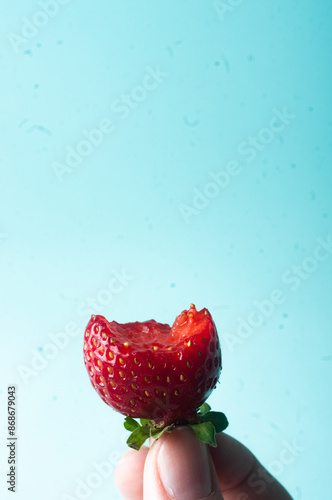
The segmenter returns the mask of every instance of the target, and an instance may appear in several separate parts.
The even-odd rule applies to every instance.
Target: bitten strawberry
[[[192,426],[197,435],[206,432],[206,426],[215,431],[227,425],[227,419],[222,413],[223,423],[217,423],[217,412],[210,412],[207,404],[203,406],[201,412],[197,412],[215,387],[221,373],[221,351],[217,331],[211,316],[206,308],[198,312],[192,303],[190,309],[181,313],[176,319],[172,327],[152,320],[140,323],[119,324],[115,321],[109,322],[102,316],[92,316],[85,331],[84,354],[84,361],[93,386],[104,402],[127,417],[125,427],[140,439],[128,443],[137,449],[150,434],[157,438],[165,430],[170,431],[177,424],[188,424]],[[140,418],[144,429],[132,418]]]

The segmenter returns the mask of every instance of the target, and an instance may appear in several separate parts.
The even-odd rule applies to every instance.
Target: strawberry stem
[[[128,446],[138,451],[144,443],[149,437],[153,437],[155,439],[159,439],[164,432],[171,432],[177,426],[187,425],[193,430],[197,438],[206,443],[214,447],[217,446],[215,437],[217,433],[224,431],[228,426],[228,420],[224,413],[220,412],[211,411],[211,407],[205,402],[200,408],[197,414],[197,422],[175,422],[170,425],[164,426],[159,426],[153,421],[144,419],[140,419],[140,423],[128,415],[124,422],[124,427],[131,432],[131,433],[127,441]]]

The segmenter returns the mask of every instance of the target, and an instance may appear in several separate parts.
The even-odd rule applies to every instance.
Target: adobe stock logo
[[[72,339],[79,336],[82,332],[77,321],[69,321],[62,329],[56,333],[49,333],[48,338],[46,343],[37,349],[31,349],[31,358],[27,364],[18,364],[17,370],[24,384],[27,385],[46,369],[54,359],[72,343]],[[94,297],[88,297],[81,303],[77,307],[76,312],[77,318],[84,318],[88,319],[90,315],[102,313],[105,306],[115,299],[115,296],[125,291],[134,277],[127,273],[124,268],[120,272],[116,270],[112,270],[110,279],[105,287],[100,290]]]
[[[81,134],[83,137],[73,146],[66,146],[63,161],[53,161],[51,165],[55,175],[60,183],[65,177],[75,171],[82,163],[89,156],[102,144],[106,136],[110,136],[116,129],[115,121],[117,118],[122,121],[126,120],[137,107],[147,99],[148,95],[159,87],[159,85],[170,75],[161,69],[160,64],[153,67],[149,65],[145,67],[145,73],[139,85],[134,86],[129,92],[124,92],[118,97],[112,100],[110,107],[112,113],[111,117],[102,118],[93,129],[88,130],[84,129]]]
[[[234,11],[236,7],[240,6],[243,2],[243,0],[215,0],[213,4],[216,12],[218,16],[221,21],[224,21],[225,17],[225,15]]]
[[[298,443],[297,439],[294,439],[293,442],[284,441],[282,444],[283,447],[276,458],[268,464],[267,468],[271,473],[267,472],[263,467],[258,467],[257,472],[250,474],[247,479],[246,484],[252,491],[255,497],[264,493],[265,493],[269,485],[275,483],[275,478],[279,478],[287,468],[294,464],[294,463],[307,449]],[[251,497],[245,492],[241,492],[236,498],[236,500],[250,500]]]
[[[76,478],[75,490],[73,494],[65,493],[61,496],[61,500],[86,500],[92,496],[96,490],[102,486],[113,474],[116,467],[121,457],[121,453],[118,451],[112,451],[106,459],[101,462],[96,461],[92,462],[92,469],[84,479]]]
[[[273,289],[263,300],[257,300],[253,301],[250,311],[244,315],[236,317],[236,324],[233,333],[227,332],[223,332],[223,340],[230,353],[233,353],[238,345],[245,343],[254,333],[258,328],[262,327],[266,320],[272,317],[277,309],[286,302],[291,292],[297,292],[318,269],[322,264],[331,258],[332,254],[332,239],[330,234],[324,238],[320,237],[316,238],[316,245],[313,250],[312,255],[307,256],[298,263],[291,266],[283,272],[281,277],[282,287]]]
[[[40,31],[43,28],[49,23],[50,19],[56,17],[60,11],[61,6],[68,4],[71,0],[42,0],[38,2],[40,9],[34,13],[30,19],[26,17],[22,17],[22,25],[20,33],[10,32],[7,33],[7,37],[15,53],[18,53],[21,49],[25,49],[29,43]]]
[[[241,174],[243,170],[243,158],[248,164],[251,163],[256,159],[257,155],[264,151],[275,139],[297,116],[289,112],[285,105],[282,111],[276,108],[273,110],[273,114],[267,125],[259,130],[255,135],[250,135],[238,145],[237,152],[240,158],[235,158],[227,163],[224,168],[216,172],[211,172],[208,174],[210,178],[201,189],[194,187],[191,204],[187,204],[181,203],[178,208],[185,222],[188,224],[193,215],[199,215],[201,211],[208,207],[212,199],[217,197],[229,186],[233,179]]]

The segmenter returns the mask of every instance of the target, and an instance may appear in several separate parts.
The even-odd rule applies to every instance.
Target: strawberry
[[[107,321],[103,316],[92,316],[85,330],[84,361],[93,386],[104,402],[126,416],[125,427],[133,432],[133,438],[128,444],[137,449],[148,436],[159,437],[163,431],[171,431],[175,425],[189,424],[200,438],[213,444],[216,430],[223,430],[227,424],[227,418],[222,414],[222,422],[218,421],[217,412],[210,412],[210,406],[203,404],[215,387],[221,372],[221,351],[217,331],[211,315],[206,308],[198,312],[192,303],[190,309],[182,312],[176,319],[172,327],[152,321],[122,324]],[[133,418],[141,418],[141,427]],[[206,440],[206,432],[211,436]]]

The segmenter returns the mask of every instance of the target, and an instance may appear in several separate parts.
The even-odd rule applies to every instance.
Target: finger
[[[171,434],[166,433],[158,440],[153,443],[146,459],[144,470],[144,500],[167,500],[175,498],[181,500],[192,500],[196,499],[223,500],[216,472],[207,446],[196,438],[192,430],[187,427],[178,427]]]
[[[259,498],[259,500],[292,500],[290,496],[278,481],[272,476],[268,472],[259,462],[255,456],[243,445],[233,438],[223,433],[217,434],[217,448],[211,448],[210,451],[225,500],[234,500],[254,498]]]
[[[139,451],[129,450],[122,456],[115,470],[114,475],[115,483],[121,494],[125,500],[143,500],[143,473],[145,461],[149,450],[147,447],[142,447]]]

